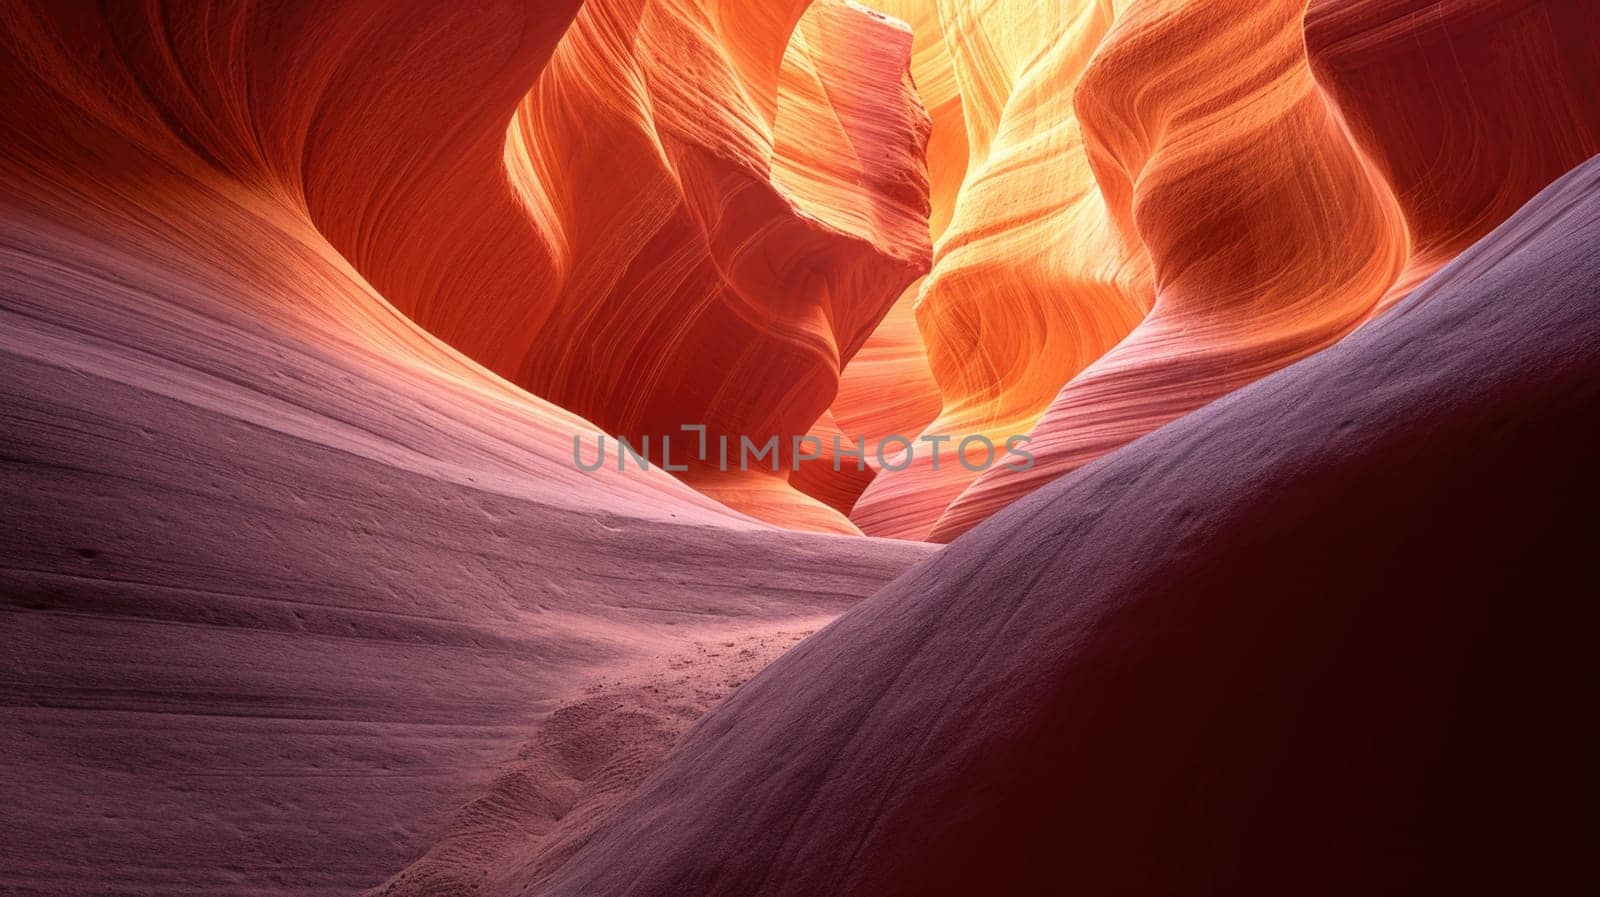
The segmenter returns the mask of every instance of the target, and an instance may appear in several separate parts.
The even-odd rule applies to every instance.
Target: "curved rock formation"
[[[338,251],[393,304],[438,337],[506,378],[639,444],[650,436],[659,465],[662,437],[689,423],[758,441],[804,433],[833,399],[839,371],[907,283],[927,270],[925,118],[904,75],[911,41],[902,26],[838,0],[757,5],[691,0],[587,3],[563,35],[579,4],[565,0],[532,8],[511,1],[470,8],[406,1],[377,20],[360,4],[214,8],[205,3],[124,5],[110,12],[101,36],[140,66],[132,82],[107,89],[147,93],[179,134],[219,168],[295,199]],[[731,491],[758,495],[777,523],[857,533],[844,517],[806,498],[769,471]]]
[[[1394,282],[1408,256],[1408,232],[1390,191],[1352,145],[1311,75],[1305,55],[1301,0],[1258,3],[1245,15],[1232,3],[1140,0],[1125,9],[1097,53],[1075,96],[1090,159],[1113,217],[1126,236],[1149,252],[1156,285],[1156,305],[1136,329],[1064,387],[1031,432],[1035,464],[1025,472],[998,466],[981,475],[940,517],[930,538],[946,541],[1027,492],[1218,397],[1330,344],[1365,319]]]
[[[1597,68],[1575,5],[1315,3],[1302,30],[1294,3],[1135,2],[1110,26],[1110,4],[893,0],[913,29],[845,0],[590,0],[372,3],[0,0],[0,785],[0,893],[26,895],[776,894],[1578,892],[1586,829],[1557,817],[1584,809],[1582,602],[1594,590],[1600,260],[1600,158],[1565,177],[1383,314],[1375,312],[1593,142],[1597,127],[1581,90]],[[844,511],[898,535],[947,537],[1031,485],[1027,479],[980,479],[947,511],[965,472],[833,470],[827,460],[927,426],[1009,430],[1153,303],[1143,324],[1069,383],[1041,422],[1041,477],[1098,458],[947,548],[862,537]],[[696,422],[717,436],[774,437],[777,470],[579,469],[596,439],[651,436],[652,459],[686,461]],[[789,470],[789,436],[825,437],[813,467]],[[1477,115],[1502,116],[1517,132],[1487,136]]]
[[[907,288],[843,372],[831,413],[838,426],[875,446],[886,435],[917,435],[938,415],[942,404],[939,386],[928,363],[926,346],[918,327],[914,307],[923,283],[920,279]],[[919,97],[930,115],[931,129],[926,149],[930,197],[929,232],[936,242],[948,228],[967,168],[968,140],[959,84],[935,0],[880,0],[874,6],[906,22],[912,31],[911,70]],[[851,496],[851,505],[861,492]]]
[[[1600,43],[1593,38],[1594,8],[1588,3],[1486,0],[1313,0],[1305,17],[1306,44],[1318,80],[1336,100],[1348,126],[1385,176],[1406,215],[1414,247],[1407,270],[1376,310],[1381,311],[1501,222],[1547,184],[1600,149],[1600,104],[1593,102],[1593,85],[1600,82]]]
[[[1261,894],[1566,891],[1591,878],[1580,820],[1589,810],[1584,653],[1600,482],[1591,449],[1600,432],[1600,325],[1592,293],[1600,272],[1600,158],[1567,175],[1389,313],[1326,351],[1247,387],[1039,491],[890,586],[776,662],[698,723],[658,775],[535,894],[549,895],[919,895],[992,893]]]
[[[1099,3],[1040,4],[1029,2],[975,5],[941,2],[938,21],[959,95],[968,142],[964,172],[948,229],[939,238],[933,270],[916,299],[916,316],[942,397],[941,413],[920,432],[931,437],[983,435],[997,445],[1030,429],[1066,381],[1126,335],[1149,306],[1141,259],[1118,240],[1084,154],[1082,134],[1071,101],[1079,78],[1110,24],[1110,7]],[[943,510],[977,475],[946,452],[940,462],[924,443],[904,469],[882,471],[856,504],[851,518],[869,534],[924,539]],[[929,158],[936,172],[944,159]]]
[[[648,3],[598,2],[586,5],[513,123],[511,169],[534,219],[543,222],[561,262],[561,287],[547,296],[544,323],[524,337],[511,375],[526,387],[631,439],[656,441],[688,425],[705,425],[709,439],[779,439],[779,471],[721,472],[717,460],[687,459],[686,479],[736,506],[788,526],[856,532],[842,515],[788,487],[793,436],[805,434],[834,398],[840,368],[867,337],[901,290],[928,266],[923,148],[928,124],[906,76],[911,37],[903,26],[849,3],[776,6],[654,1]]]
[[[358,234],[395,236],[389,216],[412,202],[327,173],[361,174],[362,135],[340,128],[390,123],[373,90],[421,104],[442,122],[488,119],[479,102],[509,116],[573,13],[557,4],[334,6],[5,3],[0,20],[0,364],[0,503],[7,509],[0,533],[0,765],[9,822],[0,836],[0,891],[45,894],[348,894],[378,884],[426,851],[462,807],[499,794],[496,772],[523,747],[556,741],[593,754],[534,787],[504,824],[532,840],[631,773],[604,738],[573,742],[550,711],[595,699],[583,690],[699,644],[754,641],[814,628],[927,553],[922,547],[776,531],[718,504],[659,471],[574,470],[572,439],[598,436],[596,426],[505,381],[401,315],[323,235],[329,216],[374,200]],[[418,134],[364,161],[379,183],[407,163],[433,175],[450,168]],[[703,683],[663,683],[660,700],[702,707],[733,682],[722,677]],[[596,729],[651,732],[634,707],[600,706]],[[441,888],[463,892],[476,882],[444,878]]]

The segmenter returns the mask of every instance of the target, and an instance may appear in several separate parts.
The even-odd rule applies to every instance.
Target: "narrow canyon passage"
[[[162,895],[794,895],[1583,892],[1586,744],[1573,709],[1593,702],[1581,640],[1595,580],[1600,297],[1600,41],[1585,0],[489,0],[481,3],[0,0],[0,805],[0,893],[47,897]]]

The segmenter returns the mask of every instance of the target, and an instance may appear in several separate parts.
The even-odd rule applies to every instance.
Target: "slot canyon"
[[[925,897],[935,895],[1586,893],[1600,887],[1590,856],[1597,810],[1587,608],[1600,589],[1600,19],[1585,0],[0,0],[0,784],[0,896],[394,895],[400,897]]]

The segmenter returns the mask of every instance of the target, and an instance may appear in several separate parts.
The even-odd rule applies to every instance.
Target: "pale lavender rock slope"
[[[498,380],[423,335],[370,292],[308,228],[221,202],[197,206],[192,219],[78,205],[47,209],[10,194],[0,219],[0,525],[0,893],[21,895],[348,894],[380,884],[425,852],[532,739],[553,709],[584,696],[586,686],[708,639],[818,626],[932,552],[929,546],[779,531],[719,507],[660,472],[582,475],[563,454],[589,425]],[[231,243],[235,215],[256,229],[240,257],[287,257],[295,263],[238,266],[203,240]],[[509,826],[545,824],[565,809],[536,792]]]

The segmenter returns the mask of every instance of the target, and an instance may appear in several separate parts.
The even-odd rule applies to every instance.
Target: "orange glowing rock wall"
[[[1256,4],[1247,12],[1225,2],[1145,2],[1130,3],[1101,47],[1075,95],[1089,157],[1118,228],[1150,254],[1156,285],[1156,304],[1136,329],[1064,388],[1032,432],[1036,466],[1025,473],[996,467],[979,478],[941,517],[933,537],[951,537],[1029,490],[1332,342],[1363,320],[1399,274],[1407,256],[1407,231],[1394,198],[1348,140],[1310,73],[1300,25],[1304,5],[1296,0]]]
[[[936,245],[934,270],[921,286],[914,311],[943,403],[938,417],[906,435],[952,436],[936,469],[931,451],[917,451],[905,469],[881,471],[851,515],[870,534],[924,539],[943,509],[977,476],[954,459],[958,440],[980,434],[1001,445],[1010,435],[1027,433],[1067,379],[1116,343],[1138,322],[1149,302],[1141,258],[1119,241],[1083,151],[1083,134],[1072,104],[1073,89],[1112,21],[1109,7],[1088,3],[1044,4],[1014,1],[981,6],[946,2],[912,20],[941,35],[944,57],[914,56],[918,79],[957,95],[959,103],[924,95],[934,112],[937,138],[944,108],[964,139],[940,156],[930,153],[935,209],[950,215]],[[940,193],[941,175],[947,167],[963,174],[955,190]],[[982,444],[972,443],[973,465],[982,463]]]
[[[208,4],[9,4],[0,49],[0,78],[11,90],[1,110],[0,176],[6,225],[0,249],[27,278],[46,270],[54,277],[29,281],[17,301],[42,308],[39,322],[120,319],[110,339],[77,345],[17,334],[25,349],[249,424],[438,479],[570,507],[628,509],[653,516],[736,522],[738,517],[659,472],[579,472],[570,462],[572,439],[598,436],[592,424],[506,382],[396,311],[330,243],[329,234],[359,243],[363,221],[403,246],[419,247],[432,226],[471,228],[474,216],[409,218],[450,209],[389,188],[412,172],[448,178],[451,168],[434,155],[448,149],[473,159],[472,122],[502,132],[521,90],[550,56],[573,11],[556,3],[532,14],[511,4],[466,13],[444,4],[394,4],[381,22],[350,8],[324,4],[270,14],[257,7],[215,8]],[[490,140],[485,158],[497,163],[501,143]],[[371,257],[404,259],[386,245]],[[166,28],[165,22],[206,23],[206,27]],[[491,113],[476,110],[477,88]]]
[[[902,0],[889,6],[919,32],[912,65],[935,123],[929,159],[936,230],[934,267],[914,298],[919,334],[940,393],[941,410],[923,434],[1030,435],[1034,468],[970,473],[945,455],[937,472],[926,444],[906,470],[881,470],[851,514],[866,533],[945,541],[1038,487],[1264,375],[1327,346],[1385,309],[1564,171],[1600,149],[1600,106],[1591,101],[1600,66],[1585,3],[1475,2],[1283,0],[1244,5],[1220,0],[987,4]],[[847,387],[833,413],[847,433],[871,417]],[[964,154],[938,155],[944,118],[965,135]],[[914,395],[924,382],[913,364],[900,363]],[[961,175],[955,191],[940,190],[953,171]],[[891,344],[910,343],[897,326]]]
[[[57,75],[55,88],[87,111],[36,118],[84,123],[65,149],[35,135],[17,177],[72,180],[74,153],[117,154],[115,166],[96,156],[81,171],[117,170],[128,185],[94,185],[94,189],[131,192],[170,229],[185,221],[242,250],[258,241],[233,233],[188,184],[211,178],[230,199],[240,184],[280,205],[269,216],[318,244],[358,296],[335,296],[310,277],[299,302],[261,308],[260,314],[387,329],[397,320],[438,350],[438,340],[562,409],[544,454],[564,465],[572,446],[554,434],[630,436],[661,466],[661,435],[673,434],[675,463],[696,440],[679,425],[702,423],[715,435],[779,436],[782,470],[718,476],[699,469],[682,473],[705,493],[785,526],[857,533],[844,515],[788,486],[790,436],[805,433],[833,399],[839,372],[903,289],[929,267],[924,146],[929,126],[906,73],[912,35],[903,25],[848,3],[571,3],[503,3],[469,9],[423,2],[391,5],[380,18],[353,4],[218,8],[206,3],[121,4],[107,10],[57,8],[41,26],[24,3],[8,19],[17,58],[57,67],[80,42],[105,45],[123,67],[115,78],[89,66]],[[300,266],[258,246],[248,265],[273,282],[297,276]],[[56,23],[75,20],[79,33],[55,36]],[[555,480],[583,480],[568,463]],[[26,94],[12,107],[27,120]],[[659,486],[655,470],[640,485]]]
[[[939,414],[942,403],[939,385],[928,362],[926,347],[915,316],[915,304],[923,282],[920,278],[907,288],[844,371],[831,412],[836,426],[874,446],[885,435],[918,433]],[[967,137],[959,87],[934,0],[882,0],[876,7],[907,22],[913,33],[911,68],[918,94],[932,121],[926,150],[930,195],[929,233],[935,241],[947,230],[967,166]],[[860,493],[849,497],[852,505]]]
[[[552,421],[543,455],[565,462],[558,434],[626,435],[660,466],[668,434],[679,479],[735,509],[787,527],[945,540],[1024,494],[1332,341],[1372,319],[1559,174],[1600,149],[1600,56],[1589,3],[1513,0],[1088,1],[881,0],[878,13],[846,0],[598,0],[472,7],[402,0],[378,16],[355,4],[218,7],[200,2],[6,7],[14,119],[41,124],[7,150],[14,182],[78,185],[86,210],[138,195],[143,230],[183,231],[274,297],[252,314],[276,326],[380,333],[426,367],[522,406],[532,392]],[[780,468],[725,473],[685,456],[700,440],[682,425],[705,424],[708,443],[777,440]],[[975,473],[954,462],[955,440],[1030,435],[1035,468]],[[873,448],[888,434],[950,436],[937,471],[924,444],[906,469],[882,469]],[[793,470],[793,437],[814,437],[822,459]],[[66,64],[77,46],[102,47],[113,65]],[[832,471],[832,442],[866,456]],[[13,206],[50,201],[16,189]]]
[[[867,338],[902,288],[928,267],[926,176],[923,155],[928,125],[906,73],[912,35],[903,26],[852,5],[833,1],[811,4],[587,3],[510,127],[506,167],[555,262],[554,282],[546,291],[513,300],[537,310],[494,338],[507,347],[501,370],[526,387],[638,443],[650,439],[650,457],[663,464],[662,435],[677,443],[671,463],[688,465],[683,478],[735,507],[788,526],[856,532],[840,512],[789,487],[794,435],[805,434],[834,398],[840,369]],[[719,472],[722,437],[736,457],[742,436],[761,444],[777,435],[782,471]],[[685,456],[700,440],[681,426],[706,426],[710,463]],[[453,309],[414,309],[423,324],[450,323]],[[462,326],[481,327],[495,312],[483,308]]]
[[[695,437],[679,426],[704,423],[711,436],[779,437],[782,470],[722,477],[701,467],[682,474],[706,492],[790,527],[857,532],[844,516],[788,486],[790,436],[805,433],[832,401],[841,369],[901,293],[929,264],[924,144],[929,126],[906,74],[912,36],[903,25],[839,0],[780,2],[565,2],[531,8],[512,2],[471,9],[403,2],[376,18],[356,4],[216,11],[203,4],[120,6],[109,15],[131,58],[173,70],[150,80],[167,115],[221,171],[248,176],[294,200],[339,253],[394,306],[437,337],[520,386],[650,450],[660,466],[663,434],[675,437],[674,464]],[[202,24],[175,30],[173,50],[137,44],[163,20]]]

